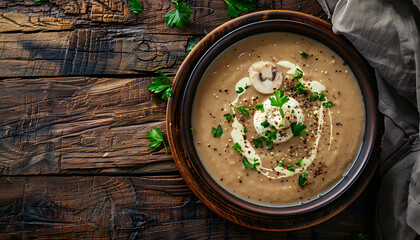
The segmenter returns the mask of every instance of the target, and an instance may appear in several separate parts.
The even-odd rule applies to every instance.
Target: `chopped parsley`
[[[250,111],[251,110],[243,106],[235,106],[231,104],[229,105],[234,108],[239,110],[242,114],[246,116],[249,115]]]
[[[324,106],[327,107],[332,107],[335,105],[330,101],[329,102],[325,102],[321,104]]]
[[[300,168],[301,166],[301,164],[303,160],[303,158],[300,158],[295,165],[299,166]]]
[[[246,157],[243,158],[243,163],[245,168],[248,169],[258,170],[257,168],[258,164],[258,160],[256,159],[254,159],[254,163],[252,164],[250,163]]]
[[[170,26],[171,28],[175,26],[179,28],[184,28],[184,25],[189,24],[190,22],[189,18],[192,13],[191,9],[185,4],[187,3],[180,3],[179,4],[177,0],[172,0],[173,3],[175,3],[176,10],[172,12],[165,14],[165,19],[166,25]]]
[[[267,120],[263,122],[262,121],[261,126],[262,126],[266,128],[269,127],[270,124],[269,124]]]
[[[264,104],[256,104],[255,107],[256,110],[260,110],[262,112],[266,111],[264,109]]]
[[[257,148],[259,147],[263,147],[263,141],[267,140],[266,139],[265,137],[260,137],[257,139],[253,139],[254,146]]]
[[[167,77],[169,75],[175,75],[172,73],[164,73],[159,70],[157,71],[161,78],[153,78],[152,80],[152,84],[148,85],[146,88],[146,89],[156,94],[163,92],[161,97],[162,97],[163,100],[167,101],[169,96],[170,97],[172,96],[171,87],[170,83]]]
[[[265,132],[265,136],[266,136],[268,140],[273,140],[277,138],[276,135],[278,131],[279,130],[274,130],[272,131],[267,131]]]
[[[255,4],[254,0],[225,0],[226,3],[228,8],[228,14],[231,18],[235,18],[239,16],[239,10],[244,12],[252,10],[252,8],[256,7],[256,2]]]
[[[228,114],[223,115],[226,119],[228,122],[229,123],[232,121],[235,116],[234,114],[232,117],[232,115],[228,113]]]
[[[158,148],[163,143],[164,146],[166,151],[166,154],[168,154],[168,152],[162,133],[160,129],[160,127],[156,127],[156,128],[146,132],[148,139],[152,142],[147,146],[154,148]]]
[[[286,168],[286,165],[285,161],[280,161],[278,164],[279,167]]]
[[[233,146],[232,145],[232,149],[233,149],[238,152],[240,153],[242,151],[241,146],[237,143],[235,142]]]
[[[282,108],[282,107],[289,99],[289,97],[285,96],[284,97],[285,90],[280,90],[282,91],[274,90],[275,98],[271,97],[269,99],[271,103],[272,106],[276,106],[279,107],[280,114],[282,118],[285,118],[284,112]]]
[[[303,74],[303,71],[298,68],[296,68],[295,71],[294,77],[292,78],[302,78]]]
[[[308,90],[309,89],[305,86],[299,81],[300,82],[297,82],[295,86],[298,94],[305,94]]]
[[[319,98],[320,101],[324,101],[326,96],[324,93],[320,93]]]
[[[307,172],[303,172],[303,173],[299,175],[299,180],[298,178],[299,185],[303,187],[303,186],[307,184],[307,178],[308,174]]]
[[[247,132],[247,127],[244,126],[243,129],[244,132]]]
[[[294,122],[292,123],[291,124],[291,128],[294,136],[304,136],[308,134],[306,131],[302,131],[308,126],[303,125],[303,123],[299,122],[301,123]]]
[[[196,132],[195,128],[191,127],[190,130]]]
[[[287,170],[292,171],[290,172],[295,172],[295,169],[293,167],[295,166],[292,164],[287,166]]]
[[[246,91],[250,86],[251,85],[246,85],[245,88]]]
[[[138,14],[142,12],[143,10],[143,8],[141,2],[138,0],[128,0],[129,6],[130,4],[129,10],[131,10],[134,14]]]
[[[223,131],[221,125],[218,125],[217,129],[213,127],[211,131],[213,134],[214,132],[214,137],[216,138],[220,137],[223,133]]]
[[[318,93],[316,92],[312,92],[310,96],[311,101],[316,101],[319,97]]]
[[[244,92],[245,91],[244,88],[240,87],[239,87],[237,91],[236,89],[236,93],[238,93],[239,94]]]
[[[312,54],[309,54],[304,51],[300,51],[300,55],[304,58],[309,57],[307,56],[312,56]]]

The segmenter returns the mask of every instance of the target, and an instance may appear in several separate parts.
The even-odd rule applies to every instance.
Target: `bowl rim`
[[[183,156],[187,155],[187,166],[178,158],[177,149],[172,138],[169,138],[171,151],[174,155],[176,165],[187,184],[191,189],[207,206],[213,210],[218,208],[217,204],[224,204],[228,201],[227,207],[231,207],[231,204],[242,209],[249,214],[270,215],[277,217],[296,215],[305,215],[329,204],[339,197],[358,180],[372,153],[376,138],[377,126],[376,100],[374,90],[370,84],[371,76],[362,57],[346,41],[332,33],[330,24],[312,16],[290,11],[272,10],[249,14],[225,23],[208,34],[189,54],[180,67],[174,81],[174,88],[178,86],[181,81],[187,81],[186,86],[183,90],[182,98],[176,100],[181,102],[181,115],[180,119],[181,131],[177,130],[184,142]],[[270,207],[254,204],[243,200],[227,192],[207,173],[196,155],[191,156],[192,152],[196,154],[194,145],[188,144],[191,134],[188,125],[189,116],[185,109],[186,96],[196,91],[191,89],[191,80],[197,72],[197,68],[203,65],[209,55],[213,51],[217,52],[217,47],[227,41],[226,39],[239,33],[246,32],[252,26],[256,27],[270,23],[281,24],[297,24],[305,28],[312,28],[312,30],[324,35],[339,44],[342,50],[346,50],[354,64],[359,65],[360,70],[366,78],[364,82],[370,91],[362,88],[360,78],[358,80],[365,102],[365,119],[366,120],[362,156],[359,152],[356,160],[361,158],[360,163],[349,180],[343,181],[348,177],[344,177],[336,184],[347,183],[330,197],[326,197],[336,186],[329,190],[324,196],[300,205],[281,207]],[[172,105],[173,98],[170,98],[167,114],[167,127],[170,137],[175,132],[172,123],[173,118],[169,112],[173,110]],[[220,202],[214,203],[213,199],[206,199],[215,192],[206,192],[209,188],[217,191]],[[321,27],[311,25],[309,20],[316,20]],[[209,185],[199,189],[198,182]],[[206,52],[200,57],[194,56],[200,52]],[[332,48],[330,43],[322,42],[328,47]],[[200,174],[192,177],[191,171]],[[284,18],[285,14],[296,18]],[[197,177],[205,177],[201,181],[197,181]],[[342,52],[332,49],[343,57]],[[194,99],[194,95],[189,99],[191,103]],[[349,170],[354,169],[355,161]],[[225,49],[219,50],[216,56]],[[226,216],[217,211],[222,217]],[[197,86],[200,79],[195,82]],[[249,21],[243,21],[246,17]],[[226,34],[226,28],[230,30]],[[366,103],[366,97],[370,101]],[[368,139],[364,139],[368,133]],[[371,127],[368,132],[368,125]],[[208,67],[200,67],[206,69]],[[310,204],[316,202],[317,204]]]

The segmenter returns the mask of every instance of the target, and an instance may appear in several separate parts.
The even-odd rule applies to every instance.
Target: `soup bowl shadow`
[[[331,24],[315,17],[297,12],[276,10],[252,13],[232,20],[215,29],[200,41],[188,55],[177,72],[172,88],[173,96],[169,100],[167,111],[167,130],[170,148],[176,164],[184,180],[196,196],[210,209],[221,216],[235,223],[248,227],[263,230],[281,231],[298,229],[314,225],[333,217],[344,209],[359,196],[372,177],[378,164],[376,155],[377,117],[377,104],[372,71],[368,64],[347,40],[334,34],[331,30]],[[303,35],[321,42],[341,56],[351,69],[356,77],[363,97],[365,108],[365,129],[362,145],[356,158],[350,169],[340,181],[331,189],[313,200],[297,205],[275,207],[259,205],[242,200],[223,189],[209,174],[201,163],[194,145],[191,127],[191,111],[197,87],[205,71],[216,57],[235,43],[250,36],[270,32],[288,32]]]

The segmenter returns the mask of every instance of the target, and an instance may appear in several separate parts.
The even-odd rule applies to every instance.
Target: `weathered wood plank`
[[[0,174],[5,175],[29,174],[85,173],[90,172],[139,172],[161,170],[176,170],[171,155],[166,155],[164,149],[155,150],[148,147],[149,142],[145,132],[159,125],[165,133],[165,111],[166,103],[158,96],[150,93],[145,87],[151,82],[151,77],[131,78],[104,78],[70,77],[64,78],[17,79],[6,79],[0,80]]]
[[[238,239],[341,239],[359,233],[371,233],[372,228],[371,215],[367,214],[373,212],[372,201],[367,200],[372,194],[367,192],[344,212],[326,222],[311,228],[297,231],[280,233],[257,231],[245,228],[226,221],[217,216],[209,210],[199,201],[189,191],[180,176],[128,177],[53,177],[4,177],[0,178],[1,189],[0,194],[0,238],[52,238],[56,239],[71,238],[101,238],[180,239],[218,239],[223,238]]]
[[[92,74],[132,74],[142,72],[153,72],[160,68],[169,71],[175,71],[188,53],[185,49],[188,40],[191,35],[202,35],[230,19],[227,14],[226,5],[223,0],[211,1],[188,1],[192,9],[191,24],[184,29],[172,29],[165,25],[164,16],[167,12],[174,10],[174,4],[164,1],[143,1],[145,9],[143,13],[136,16],[128,10],[126,1],[120,0],[101,1],[97,0],[59,0],[46,3],[35,3],[28,1],[19,0],[0,4],[0,34],[0,63],[3,69],[0,73],[0,77],[81,75]],[[304,4],[294,0],[272,1],[259,1],[256,10],[281,9],[301,11],[325,18],[325,15],[316,0],[310,0]]]

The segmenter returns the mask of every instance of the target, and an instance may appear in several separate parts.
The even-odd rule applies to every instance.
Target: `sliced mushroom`
[[[277,89],[279,89],[282,83],[283,77],[282,73],[277,69],[276,65],[270,62],[266,61],[258,61],[251,66],[248,71],[249,71],[250,81],[257,91],[264,94],[268,94],[272,93]]]

